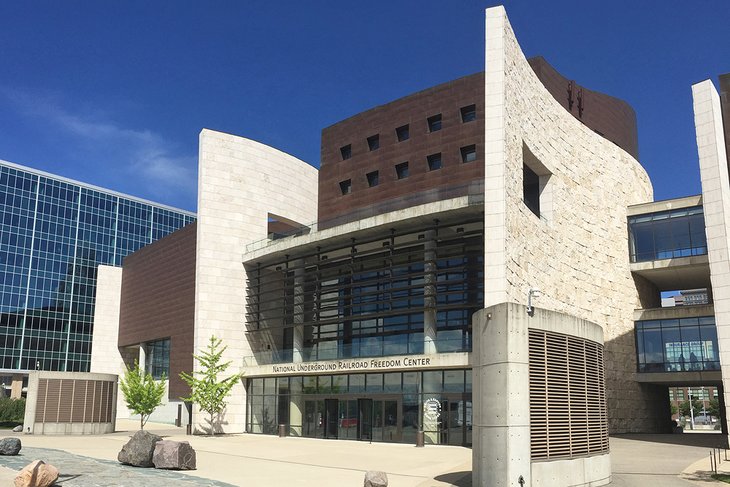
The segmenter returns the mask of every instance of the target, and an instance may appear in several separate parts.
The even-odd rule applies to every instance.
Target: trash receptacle
[[[424,432],[419,430],[418,432],[417,430],[416,441],[416,447],[424,447]]]
[[[284,424],[280,424],[279,423],[278,428],[279,437],[285,437],[286,435],[286,425]]]

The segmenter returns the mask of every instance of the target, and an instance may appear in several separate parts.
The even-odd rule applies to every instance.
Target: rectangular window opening
[[[396,133],[398,142],[402,142],[409,139],[409,125],[407,124],[396,128]]]
[[[476,160],[476,145],[471,145],[469,146],[465,146],[460,149],[462,162],[467,163],[472,162]]]
[[[367,138],[368,147],[370,151],[378,150],[379,146],[379,134],[377,134]]]
[[[552,186],[550,181],[551,173],[542,163],[530,150],[523,142],[523,201],[529,210],[541,219],[550,221],[552,216]]]
[[[352,191],[352,187],[350,178],[349,180],[341,181],[339,184],[342,196],[343,195],[350,194]]]
[[[342,160],[346,160],[351,158],[352,156],[351,149],[351,145],[349,144],[340,148],[340,152],[341,154]]]
[[[441,152],[436,154],[434,154],[427,156],[427,160],[429,169],[431,171],[440,169],[442,166]]]
[[[474,104],[460,108],[462,123],[470,122],[476,120],[476,106]]]
[[[366,175],[369,187],[373,187],[378,185],[379,183],[379,173],[378,171],[374,171],[372,172],[366,174]]]
[[[398,180],[403,179],[408,177],[409,175],[409,170],[408,163],[407,161],[396,165],[395,167],[397,178]]]
[[[433,132],[441,130],[442,126],[442,117],[441,113],[436,115],[432,116],[427,119],[428,123],[429,132]]]

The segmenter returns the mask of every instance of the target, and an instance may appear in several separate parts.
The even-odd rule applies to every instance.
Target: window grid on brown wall
[[[531,448],[531,459],[536,460],[579,457],[604,453],[609,451],[603,354],[603,346],[597,343],[575,337],[539,330],[529,329],[530,414]]]

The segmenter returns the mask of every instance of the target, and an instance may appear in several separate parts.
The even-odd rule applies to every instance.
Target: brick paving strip
[[[69,453],[61,450],[43,448],[23,447],[19,455],[15,456],[0,456],[0,465],[17,471],[38,458],[58,468],[60,475],[56,484],[69,487],[147,487],[151,485],[158,486],[190,486],[235,487],[231,484],[184,474],[176,471],[134,467],[113,461],[97,459]]]

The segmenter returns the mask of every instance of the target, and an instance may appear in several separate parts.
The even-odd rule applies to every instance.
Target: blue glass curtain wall
[[[670,372],[716,370],[720,368],[716,328],[714,315],[708,317],[639,321],[635,323],[638,372]]]
[[[631,262],[639,262],[707,254],[707,248],[703,209],[700,205],[688,208],[646,214],[629,217],[629,237]]]
[[[366,240],[353,239],[344,245],[318,249],[316,254],[288,255],[282,260],[248,265],[247,332],[254,343],[261,342],[274,349],[255,351],[257,364],[292,362],[295,326],[301,328],[303,347],[299,350],[303,361],[424,353],[425,320],[430,319],[436,331],[435,343],[439,352],[471,351],[471,315],[483,307],[483,222],[468,222],[430,227],[414,232],[395,232]]]
[[[119,266],[125,256],[160,237],[194,221],[194,216],[186,212],[167,209],[65,180],[2,164],[0,168],[0,367],[7,369],[32,369],[70,371],[89,371],[96,284],[96,269],[99,264]]]

